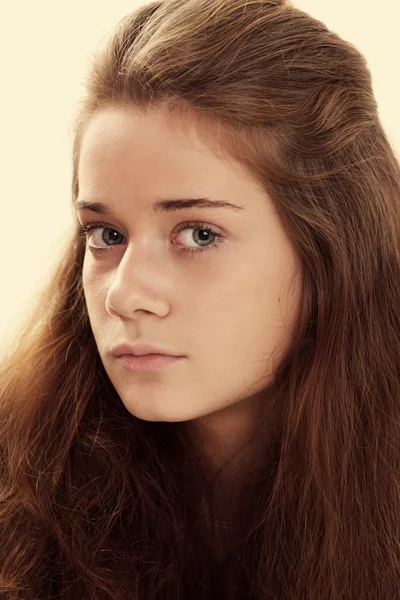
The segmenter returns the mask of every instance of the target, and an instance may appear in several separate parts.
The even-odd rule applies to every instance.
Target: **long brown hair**
[[[400,589],[400,168],[380,122],[366,61],[356,48],[315,19],[282,0],[157,0],[122,18],[104,48],[93,57],[87,87],[74,124],[72,201],[77,197],[79,152],[86,125],[94,111],[112,104],[144,111],[162,105],[198,127],[209,147],[246,165],[273,199],[299,257],[304,274],[302,306],[292,345],[278,366],[271,400],[282,410],[274,462],[257,483],[257,498],[247,532],[227,562],[218,566],[200,532],[197,499],[204,483],[183,423],[153,423],[141,421],[127,411],[105,373],[90,327],[81,280],[85,248],[74,229],[66,241],[57,265],[29,318],[22,324],[0,367],[0,594],[8,600],[162,599],[197,600],[250,597],[261,599],[314,600],[395,599]]]

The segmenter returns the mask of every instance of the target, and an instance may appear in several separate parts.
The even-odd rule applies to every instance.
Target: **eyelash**
[[[197,249],[183,247],[178,249],[178,253],[183,254],[194,254],[203,253],[208,250],[213,250],[219,247],[220,243],[224,239],[223,235],[216,232],[207,224],[199,222],[186,222],[179,225],[177,229],[177,233],[189,228],[204,230],[212,233],[217,239],[216,243]],[[91,230],[99,228],[109,229],[113,231],[117,231],[115,228],[108,224],[102,223],[92,223],[86,226],[84,226],[78,223],[76,229],[77,234],[83,239]],[[88,249],[93,253],[108,251],[114,246],[105,247],[107,248],[100,248],[88,245]]]

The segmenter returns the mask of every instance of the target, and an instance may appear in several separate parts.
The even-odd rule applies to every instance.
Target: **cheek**
[[[96,273],[95,269],[88,263],[85,258],[82,269],[82,285],[86,296],[91,299],[103,297],[104,300],[107,288],[107,283],[102,274]]]
[[[82,268],[82,285],[85,292],[86,293],[90,288],[91,279],[90,276],[90,271],[89,271],[86,259],[86,254],[85,256]]]
[[[297,321],[301,295],[301,279],[296,270],[286,266],[280,273],[270,270],[269,274],[248,273],[246,278],[242,278],[241,284],[230,287],[214,299],[212,315],[216,330],[220,333],[224,346],[229,353],[241,359],[252,356],[256,360],[262,353],[266,358],[276,351],[279,355],[289,344],[294,326]]]
[[[82,273],[82,285],[84,297],[90,321],[94,330],[97,329],[99,319],[104,319],[104,304],[105,300],[104,289],[98,278],[93,277],[93,274],[87,269],[83,268]]]
[[[91,277],[88,277],[87,273],[83,268],[82,275],[82,285],[85,299],[87,306],[89,310],[92,308],[93,302],[92,298],[93,296],[93,284],[90,278]]]

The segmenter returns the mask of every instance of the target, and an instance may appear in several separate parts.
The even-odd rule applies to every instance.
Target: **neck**
[[[198,492],[200,528],[205,534],[217,554],[224,553],[236,543],[249,528],[249,523],[256,513],[257,503],[257,495],[262,492],[264,483],[275,458],[278,419],[272,401],[268,402],[268,394],[264,392],[217,412],[186,423],[196,464],[204,484]]]
[[[231,481],[237,484],[241,479],[242,474],[264,466],[270,457],[272,449],[276,436],[276,427],[277,421],[275,411],[269,406],[265,392],[236,403],[224,409],[197,419],[188,423],[189,434],[199,461],[203,466],[211,479],[218,478],[220,483],[226,485]]]

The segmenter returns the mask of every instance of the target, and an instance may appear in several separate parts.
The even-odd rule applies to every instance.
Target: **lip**
[[[138,372],[139,371],[145,372],[152,371],[156,371],[181,360],[186,357],[155,354],[137,356],[130,354],[126,354],[118,357],[116,357],[121,367],[128,371]]]
[[[138,357],[147,354],[160,355],[172,357],[180,357],[184,356],[164,348],[151,344],[131,344],[123,343],[116,346],[111,349],[111,354],[117,357],[124,355],[132,355]]]

